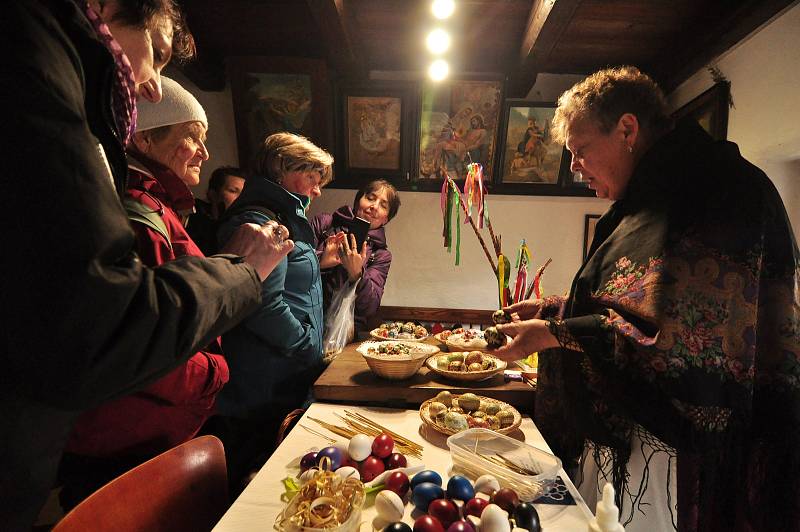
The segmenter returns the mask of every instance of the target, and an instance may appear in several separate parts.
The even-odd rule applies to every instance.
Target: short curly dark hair
[[[160,17],[164,17],[171,21],[173,26],[173,33],[172,46],[173,58],[180,62],[184,62],[193,58],[196,54],[195,42],[186,22],[185,17],[178,3],[174,0],[114,0],[118,9],[114,15],[113,20],[132,27],[152,29]]]
[[[565,142],[568,128],[577,121],[586,119],[596,124],[603,133],[609,133],[617,123],[623,114],[630,113],[636,116],[644,132],[656,137],[673,126],[664,95],[654,80],[635,67],[629,66],[620,66],[599,71],[589,76],[566,91],[559,97],[558,104],[552,123],[553,138],[560,143]]]

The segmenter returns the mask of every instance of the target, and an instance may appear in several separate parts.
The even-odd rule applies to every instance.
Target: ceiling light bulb
[[[452,15],[454,11],[455,5],[454,0],[434,0],[432,4],[432,11],[435,17],[439,19],[445,19]]]
[[[449,49],[451,42],[450,35],[442,29],[435,29],[428,34],[426,41],[427,47],[429,51],[435,54],[441,54]]]
[[[442,59],[438,59],[433,62],[430,66],[428,72],[430,78],[435,81],[440,81],[444,79],[448,76],[449,72],[449,66],[447,62]]]

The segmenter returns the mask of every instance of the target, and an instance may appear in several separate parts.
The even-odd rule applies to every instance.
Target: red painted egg
[[[392,452],[394,448],[394,441],[392,437],[384,432],[374,438],[372,445],[372,452],[373,456],[383,459],[388,457]]]
[[[468,515],[472,515],[479,518],[485,508],[489,503],[489,501],[485,499],[479,498],[473,498],[465,503],[464,512],[465,516]]]
[[[399,453],[393,453],[384,459],[384,462],[387,470],[395,469],[399,468],[403,468],[407,466],[407,459],[403,454]]]
[[[495,504],[504,510],[510,515],[512,515],[515,507],[519,504],[519,499],[517,493],[508,488],[502,488],[495,492],[492,497],[491,502]]]
[[[443,527],[447,528],[454,522],[460,519],[459,512],[457,506],[452,501],[445,499],[438,499],[431,501],[428,507],[428,514],[438,519]]]
[[[444,532],[444,528],[438,519],[429,515],[423,515],[414,521],[413,532]]]
[[[370,456],[359,465],[359,471],[361,475],[361,480],[364,482],[368,482],[372,480],[384,471],[385,467],[382,461],[374,456]]]
[[[403,498],[410,488],[410,482],[408,476],[404,473],[400,471],[396,471],[389,474],[385,481],[385,488],[394,492],[402,498]]]

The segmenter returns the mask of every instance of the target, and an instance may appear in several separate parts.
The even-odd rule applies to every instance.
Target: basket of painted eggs
[[[426,425],[439,432],[450,435],[472,428],[484,428],[505,434],[514,430],[520,426],[522,420],[519,412],[510,405],[502,401],[469,393],[455,395],[448,391],[441,391],[435,398],[425,401],[420,407],[420,416]]]
[[[507,366],[506,362],[491,355],[477,351],[468,352],[452,352],[431,357],[426,360],[426,364],[429,369],[447,378],[460,381],[481,381],[486,380],[504,371]]]
[[[499,481],[491,475],[480,476],[474,483],[469,478],[459,475],[451,476],[444,485],[442,477],[437,471],[425,470],[415,474],[410,480],[410,501],[418,515],[413,524],[413,532],[510,532],[515,528],[522,528],[531,532],[540,532],[541,526],[538,513],[532,503],[524,501],[511,489],[501,487]],[[405,514],[404,496],[388,489],[378,493],[375,500],[375,506],[378,516],[373,523],[373,529],[385,532],[412,532],[412,527],[402,521]]]
[[[381,377],[391,380],[401,380],[411,378],[421,367],[427,358],[439,352],[439,347],[422,343],[409,343],[398,341],[368,341],[363,343],[356,349],[362,355],[372,372]]]
[[[401,340],[415,342],[421,342],[427,339],[429,335],[428,330],[423,326],[410,322],[396,322],[392,323],[383,323],[377,328],[370,331],[370,336],[378,340]]]

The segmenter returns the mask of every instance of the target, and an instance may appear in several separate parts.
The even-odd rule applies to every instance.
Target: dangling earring
[[[628,145],[628,149],[629,153],[633,153],[633,149],[632,145]]]

